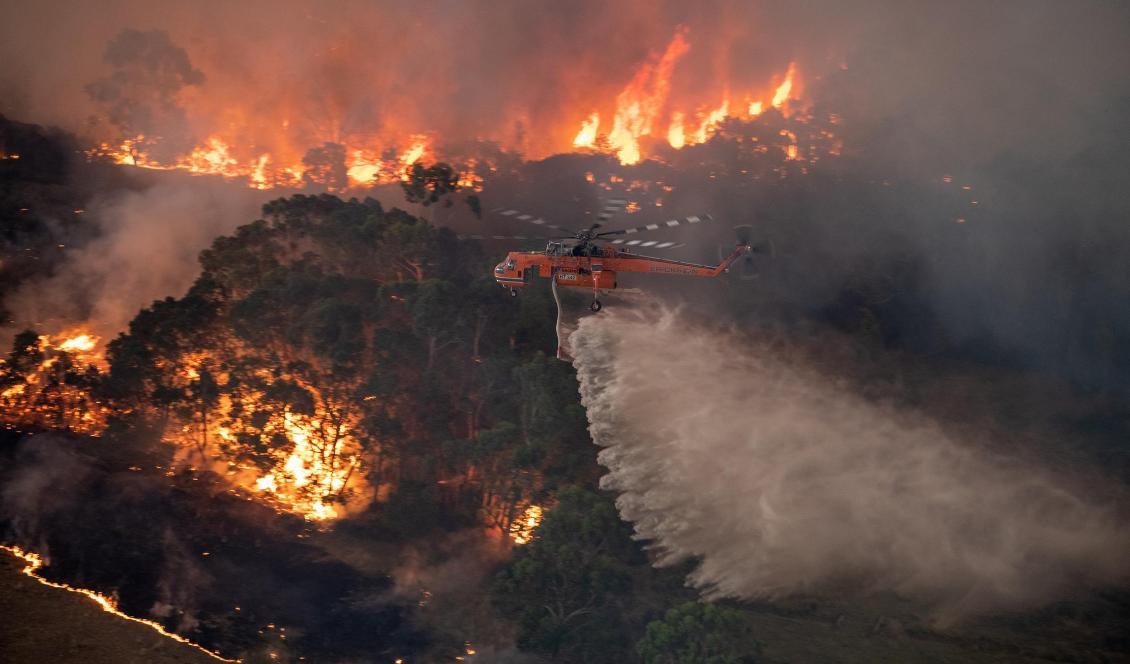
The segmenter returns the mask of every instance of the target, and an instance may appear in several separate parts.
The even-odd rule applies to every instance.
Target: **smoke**
[[[183,182],[161,183],[140,191],[126,190],[113,191],[93,203],[85,214],[99,229],[100,235],[79,249],[72,251],[56,273],[44,278],[26,282],[5,303],[19,326],[62,328],[66,323],[89,322],[93,332],[107,339],[124,330],[140,308],[159,298],[182,295],[200,272],[196,256],[218,236],[253,218],[264,195],[250,190],[185,178]]]
[[[73,445],[62,436],[47,433],[24,439],[8,467],[0,492],[0,517],[7,521],[11,537],[20,545],[38,544],[46,540],[47,535],[42,522],[72,508],[74,497],[95,475],[92,459],[76,453]],[[44,551],[45,547],[39,546],[37,550]]]
[[[161,572],[156,587],[158,598],[150,609],[150,615],[163,619],[177,614],[176,631],[186,633],[195,632],[201,624],[197,614],[199,597],[209,595],[215,580],[205,571],[199,562],[199,555],[194,555],[171,528],[166,527],[161,538],[163,547]]]
[[[841,383],[780,357],[782,349],[756,340],[693,326],[674,311],[614,311],[584,319],[571,341],[593,439],[604,448],[598,458],[608,470],[601,486],[619,492],[618,507],[640,538],[653,542],[663,564],[697,557],[701,562],[687,581],[710,597],[771,598],[812,593],[893,591],[931,605],[942,621],[985,610],[1028,606],[1127,578],[1130,530],[1109,496],[1102,498],[1097,483],[1084,491],[1073,480],[1039,465],[990,453],[987,442],[955,439],[944,428],[921,415],[866,401]]]
[[[499,648],[513,647],[512,634],[498,623],[489,595],[481,591],[510,552],[505,542],[497,538],[484,538],[480,530],[466,530],[413,542],[397,549],[389,557],[395,564],[389,573],[395,586],[379,597],[379,601],[406,601],[417,605],[416,617],[431,633],[471,641],[478,654],[474,661],[527,661],[515,652],[498,651]]]

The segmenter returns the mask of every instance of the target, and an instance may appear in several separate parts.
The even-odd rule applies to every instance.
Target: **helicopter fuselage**
[[[552,278],[558,286],[594,289],[594,303],[600,290],[614,290],[617,286],[617,273],[627,272],[681,275],[685,276],[714,277],[726,272],[730,264],[750,248],[744,244],[739,244],[731,255],[715,266],[704,265],[668,259],[644,256],[610,246],[580,245],[575,248],[552,243],[543,251],[511,252],[494,268],[494,279],[513,295],[529,283],[529,278],[535,274],[543,278]]]

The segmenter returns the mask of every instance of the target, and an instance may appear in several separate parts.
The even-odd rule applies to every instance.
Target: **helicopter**
[[[716,277],[727,272],[738,261],[750,261],[752,252],[764,252],[763,247],[752,248],[750,242],[751,226],[737,226],[738,241],[732,252],[716,265],[707,265],[637,254],[635,248],[667,249],[685,246],[679,243],[625,238],[639,233],[713,221],[709,215],[689,216],[631,228],[599,232],[604,224],[627,204],[627,200],[609,200],[597,217],[597,221],[584,230],[577,231],[553,224],[544,219],[512,209],[499,208],[493,211],[500,215],[565,233],[559,236],[544,237],[520,235],[462,236],[467,239],[484,240],[547,240],[543,251],[511,251],[493,270],[493,278],[515,298],[533,275],[549,279],[558,311],[556,330],[558,338],[557,359],[568,360],[563,341],[567,335],[563,331],[561,302],[557,287],[591,288],[593,296],[589,309],[598,313],[603,307],[600,297],[601,292],[617,289],[617,273],[630,272],[705,277]]]
[[[706,277],[716,277],[727,272],[732,263],[751,251],[748,235],[741,231],[747,227],[739,227],[739,240],[732,253],[713,266],[633,253],[635,247],[669,248],[681,245],[671,242],[629,240],[608,238],[712,221],[710,215],[690,216],[631,228],[599,232],[603,224],[626,201],[610,200],[596,222],[586,229],[575,231],[549,223],[543,219],[514,210],[500,210],[501,215],[567,233],[561,236],[545,237],[511,236],[515,239],[536,239],[549,240],[543,251],[512,251],[492,270],[496,282],[514,296],[529,283],[532,274],[551,279],[554,287],[591,288],[593,295],[589,310],[598,313],[603,307],[600,298],[600,292],[617,289],[617,273],[629,272]],[[494,239],[511,239],[506,236],[494,236]]]

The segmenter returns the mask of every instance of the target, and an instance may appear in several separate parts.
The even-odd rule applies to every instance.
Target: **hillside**
[[[4,661],[13,664],[51,663],[115,664],[144,663],[151,664],[204,664],[218,661],[191,647],[155,633],[151,628],[115,617],[103,611],[90,599],[64,590],[47,587],[23,574],[24,562],[7,552],[0,552],[0,650],[4,655]]]

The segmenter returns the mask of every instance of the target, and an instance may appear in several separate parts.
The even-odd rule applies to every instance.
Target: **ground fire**
[[[233,663],[241,660],[235,659],[228,659],[196,644],[180,635],[169,631],[157,622],[131,616],[119,611],[115,598],[87,589],[77,588],[67,584],[50,581],[36,573],[44,564],[44,560],[39,554],[25,550],[17,546],[0,545],[0,550],[4,550],[22,560],[25,564],[22,573],[34,579],[39,583],[52,588],[61,589],[87,597],[104,611],[123,619],[149,627],[161,635],[192,647],[218,661]]]

